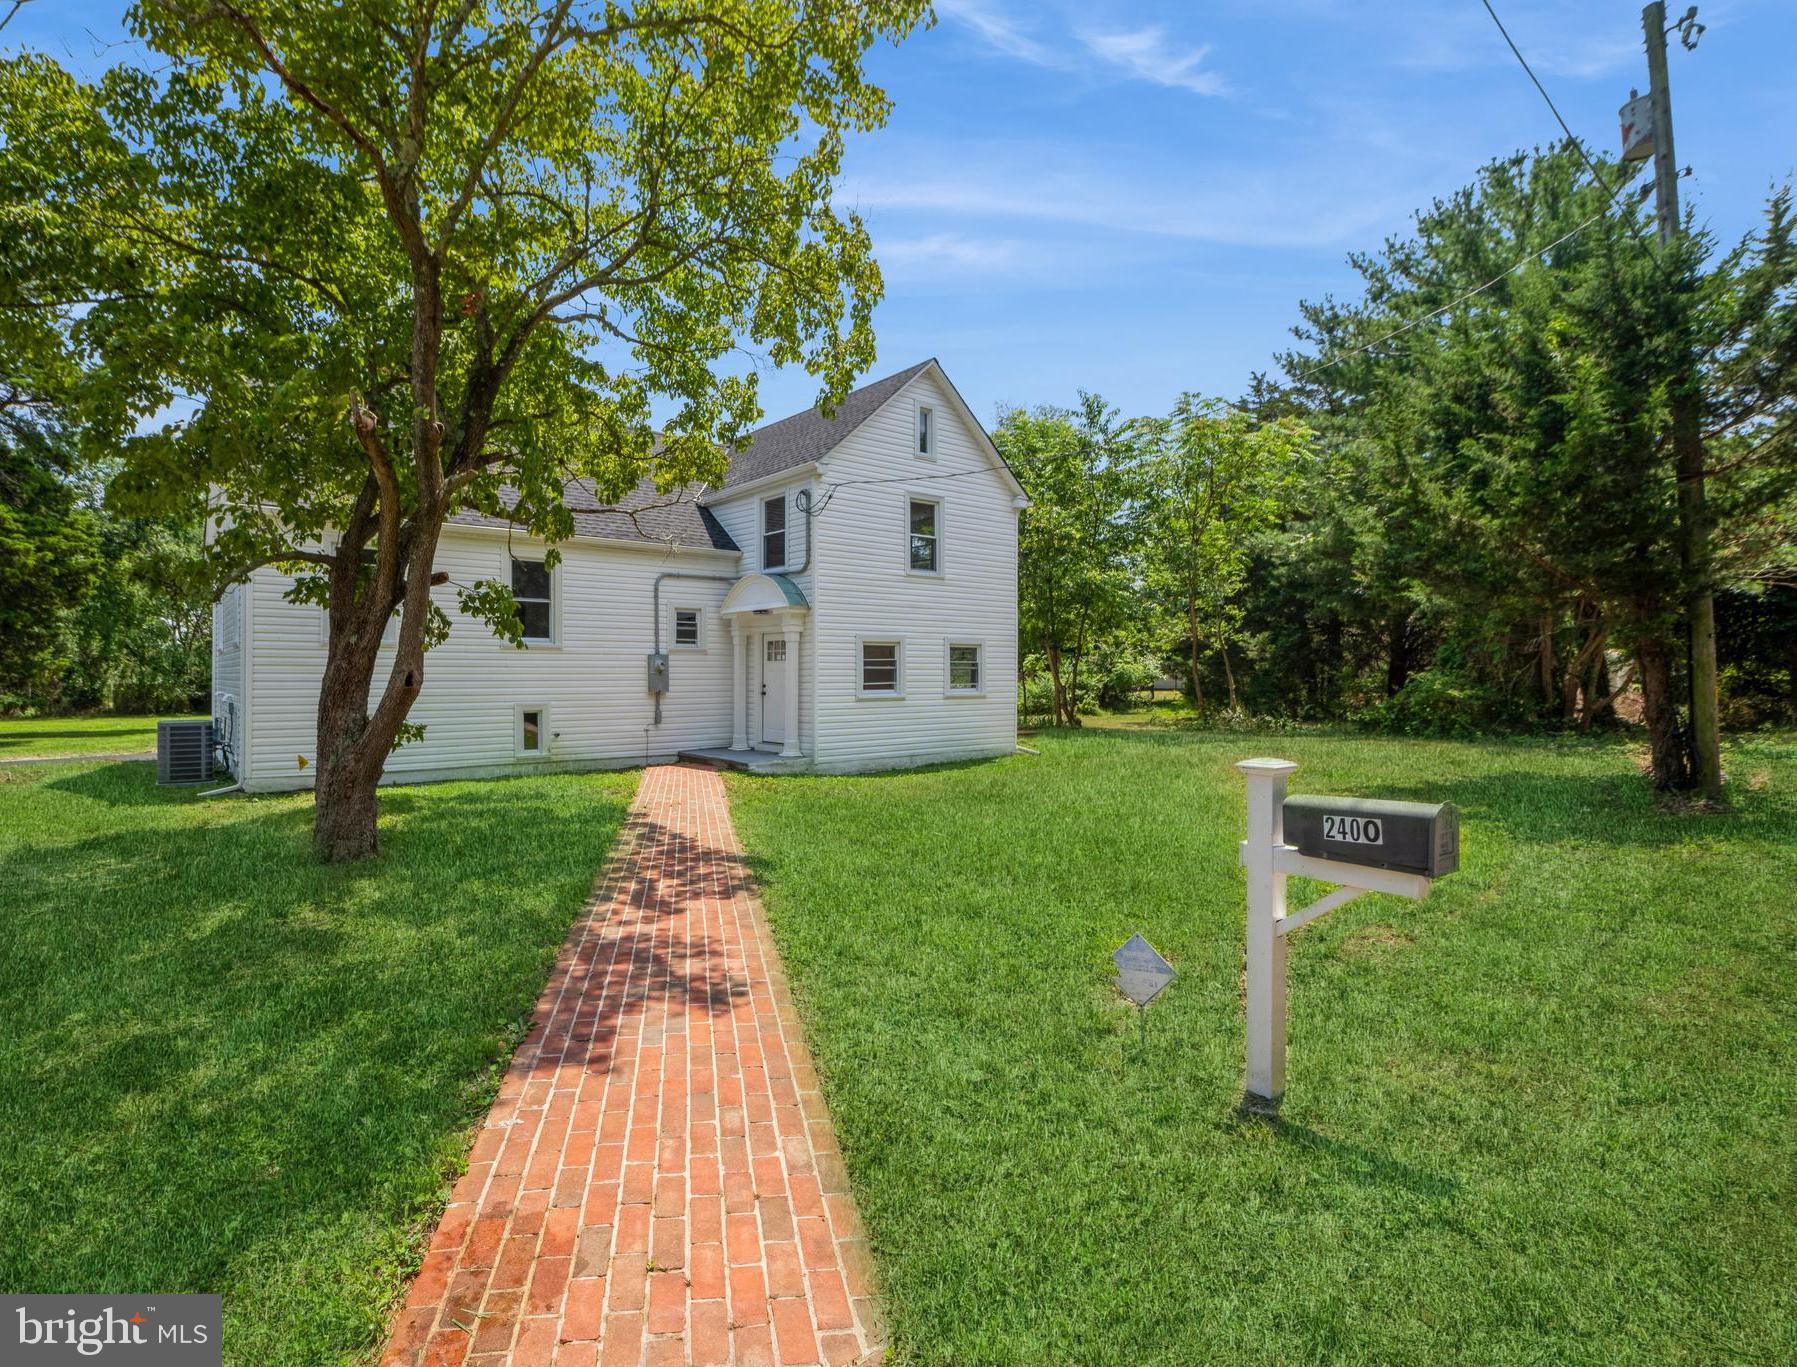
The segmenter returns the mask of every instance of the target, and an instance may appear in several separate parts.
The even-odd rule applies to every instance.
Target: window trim
[[[935,407],[932,403],[920,402],[915,405],[912,442],[913,454],[919,459],[935,461],[937,451],[938,426]]]
[[[551,708],[546,704],[519,703],[514,708],[514,756],[521,760],[538,761],[550,758],[555,736],[551,723]],[[524,743],[525,729],[524,717],[529,712],[538,713],[539,743],[537,749],[527,749]]]
[[[706,613],[702,607],[692,604],[677,604],[672,606],[669,624],[669,637],[670,649],[691,653],[704,653],[707,648],[707,636]],[[697,625],[697,639],[689,644],[679,641],[679,616],[686,611],[694,614]]]
[[[904,568],[907,575],[918,577],[937,579],[945,577],[944,544],[946,540],[946,502],[940,497],[929,494],[907,493],[902,506]],[[913,566],[911,554],[911,521],[913,504],[927,503],[935,508],[935,567],[931,569],[920,569]]]
[[[855,652],[854,663],[857,698],[871,700],[901,700],[905,697],[906,681],[905,639],[899,636],[857,635],[855,639]],[[895,654],[895,686],[892,690],[878,689],[869,690],[865,686],[865,649],[867,645],[893,646]]]
[[[944,670],[943,681],[944,697],[970,698],[986,696],[987,673],[985,659],[985,641],[980,639],[946,638],[944,642],[943,657]],[[956,648],[963,649],[971,648],[976,651],[976,670],[977,686],[970,688],[960,688],[953,685],[952,654]]]
[[[759,501],[760,551],[761,567],[764,572],[784,570],[790,557],[790,517],[786,506],[788,501],[786,490],[776,494],[763,496]],[[782,514],[781,525],[777,532],[769,531],[767,514],[769,507],[776,504],[780,506]],[[780,536],[781,555],[777,564],[770,560],[768,554],[768,537],[776,534]]]
[[[530,649],[559,649],[562,643],[560,613],[560,565],[551,566],[545,557],[534,558],[508,551],[507,559],[508,581],[512,580],[512,565],[518,562],[543,565],[549,578],[549,636],[545,638],[520,637],[520,645]],[[539,599],[516,600],[516,589],[512,587],[515,601],[544,601]],[[501,640],[500,644],[511,648],[509,643]]]

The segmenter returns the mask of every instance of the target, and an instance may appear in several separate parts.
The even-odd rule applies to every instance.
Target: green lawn
[[[551,777],[388,790],[383,797],[384,855],[364,868],[324,868],[310,859],[310,796],[199,801],[192,790],[155,788],[149,765],[84,763],[0,770],[0,1267],[5,1291],[210,1291],[224,1294],[226,1362],[252,1367],[362,1362],[375,1342],[504,1061],[624,816],[635,774]]]
[[[105,714],[82,717],[16,719],[0,718],[0,760],[41,756],[66,756],[100,754],[154,753],[156,744],[156,725],[159,720],[180,719],[174,716],[128,716]]]
[[[1427,743],[1309,736],[1274,739],[1115,731],[1044,734],[1039,757],[855,779],[731,777],[735,813],[791,971],[884,1279],[903,1363],[1540,1362],[1790,1361],[1797,1353],[1797,738],[1758,739],[1732,748],[1733,814],[1676,816],[1659,811],[1620,742]],[[1463,814],[1464,867],[1422,904],[1368,897],[1301,931],[1292,942],[1289,1087],[1281,1123],[1240,1118],[1241,785],[1231,761],[1262,752],[1300,761],[1292,790],[1455,800]],[[1146,1047],[1110,988],[1109,951],[1141,929],[1182,972],[1152,1011]]]

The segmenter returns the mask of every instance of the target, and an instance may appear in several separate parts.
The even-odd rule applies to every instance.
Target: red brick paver
[[[876,1362],[882,1337],[866,1249],[830,1124],[759,900],[746,879],[720,776],[710,770],[672,765],[647,769],[618,849],[563,949],[538,1004],[534,1026],[511,1066],[393,1328],[382,1364],[529,1364],[649,1367],[665,1363],[762,1365]]]

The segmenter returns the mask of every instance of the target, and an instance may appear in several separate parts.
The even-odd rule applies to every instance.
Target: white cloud
[[[1006,263],[1015,270],[1077,264],[1092,248],[1089,230],[1097,230],[1104,252],[1123,250],[1123,241],[1156,239],[1276,248],[1321,248],[1371,240],[1400,227],[1415,204],[1427,202],[1415,162],[1369,171],[1321,147],[1276,167],[1240,162],[1146,156],[1133,149],[1045,142],[956,142],[951,155],[938,145],[922,144],[882,157],[879,168],[861,164],[842,188],[842,198],[869,213],[877,232],[934,221],[950,224],[923,235],[964,236],[982,241],[1021,239]],[[1038,260],[1028,249],[1046,250],[1045,226],[1004,232],[1003,225],[1060,225],[1085,245],[1053,253],[1059,262]],[[998,229],[991,238],[975,224]]]
[[[1207,95],[1225,94],[1228,85],[1219,74],[1199,69],[1209,47],[1184,47],[1172,41],[1163,26],[1156,25],[1130,30],[1081,29],[1077,34],[1078,48],[1056,46],[1035,36],[1015,17],[985,0],[936,0],[937,12],[966,28],[993,49],[1009,57],[1047,69],[1072,72],[1092,72],[1092,56],[1116,72],[1132,79]]]
[[[1015,19],[980,0],[936,0],[935,9],[941,14],[969,29],[991,47],[1004,54],[1031,64],[1060,69],[1067,65],[1064,58],[1023,30]]]
[[[922,274],[951,272],[965,274],[1010,273],[1031,262],[1036,253],[1026,244],[1014,239],[977,237],[955,232],[936,232],[913,237],[881,237],[876,243],[876,257],[887,271]]]
[[[1187,48],[1171,43],[1163,27],[1156,25],[1132,31],[1107,32],[1085,31],[1079,35],[1086,48],[1097,56],[1140,80],[1205,95],[1227,94],[1227,82],[1219,74],[1199,69],[1210,49],[1206,46]]]

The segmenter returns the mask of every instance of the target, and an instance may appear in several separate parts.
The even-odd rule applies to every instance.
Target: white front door
[[[786,691],[788,687],[787,642],[781,636],[767,635],[762,638],[761,653],[761,740],[763,744],[783,745],[785,741]]]

